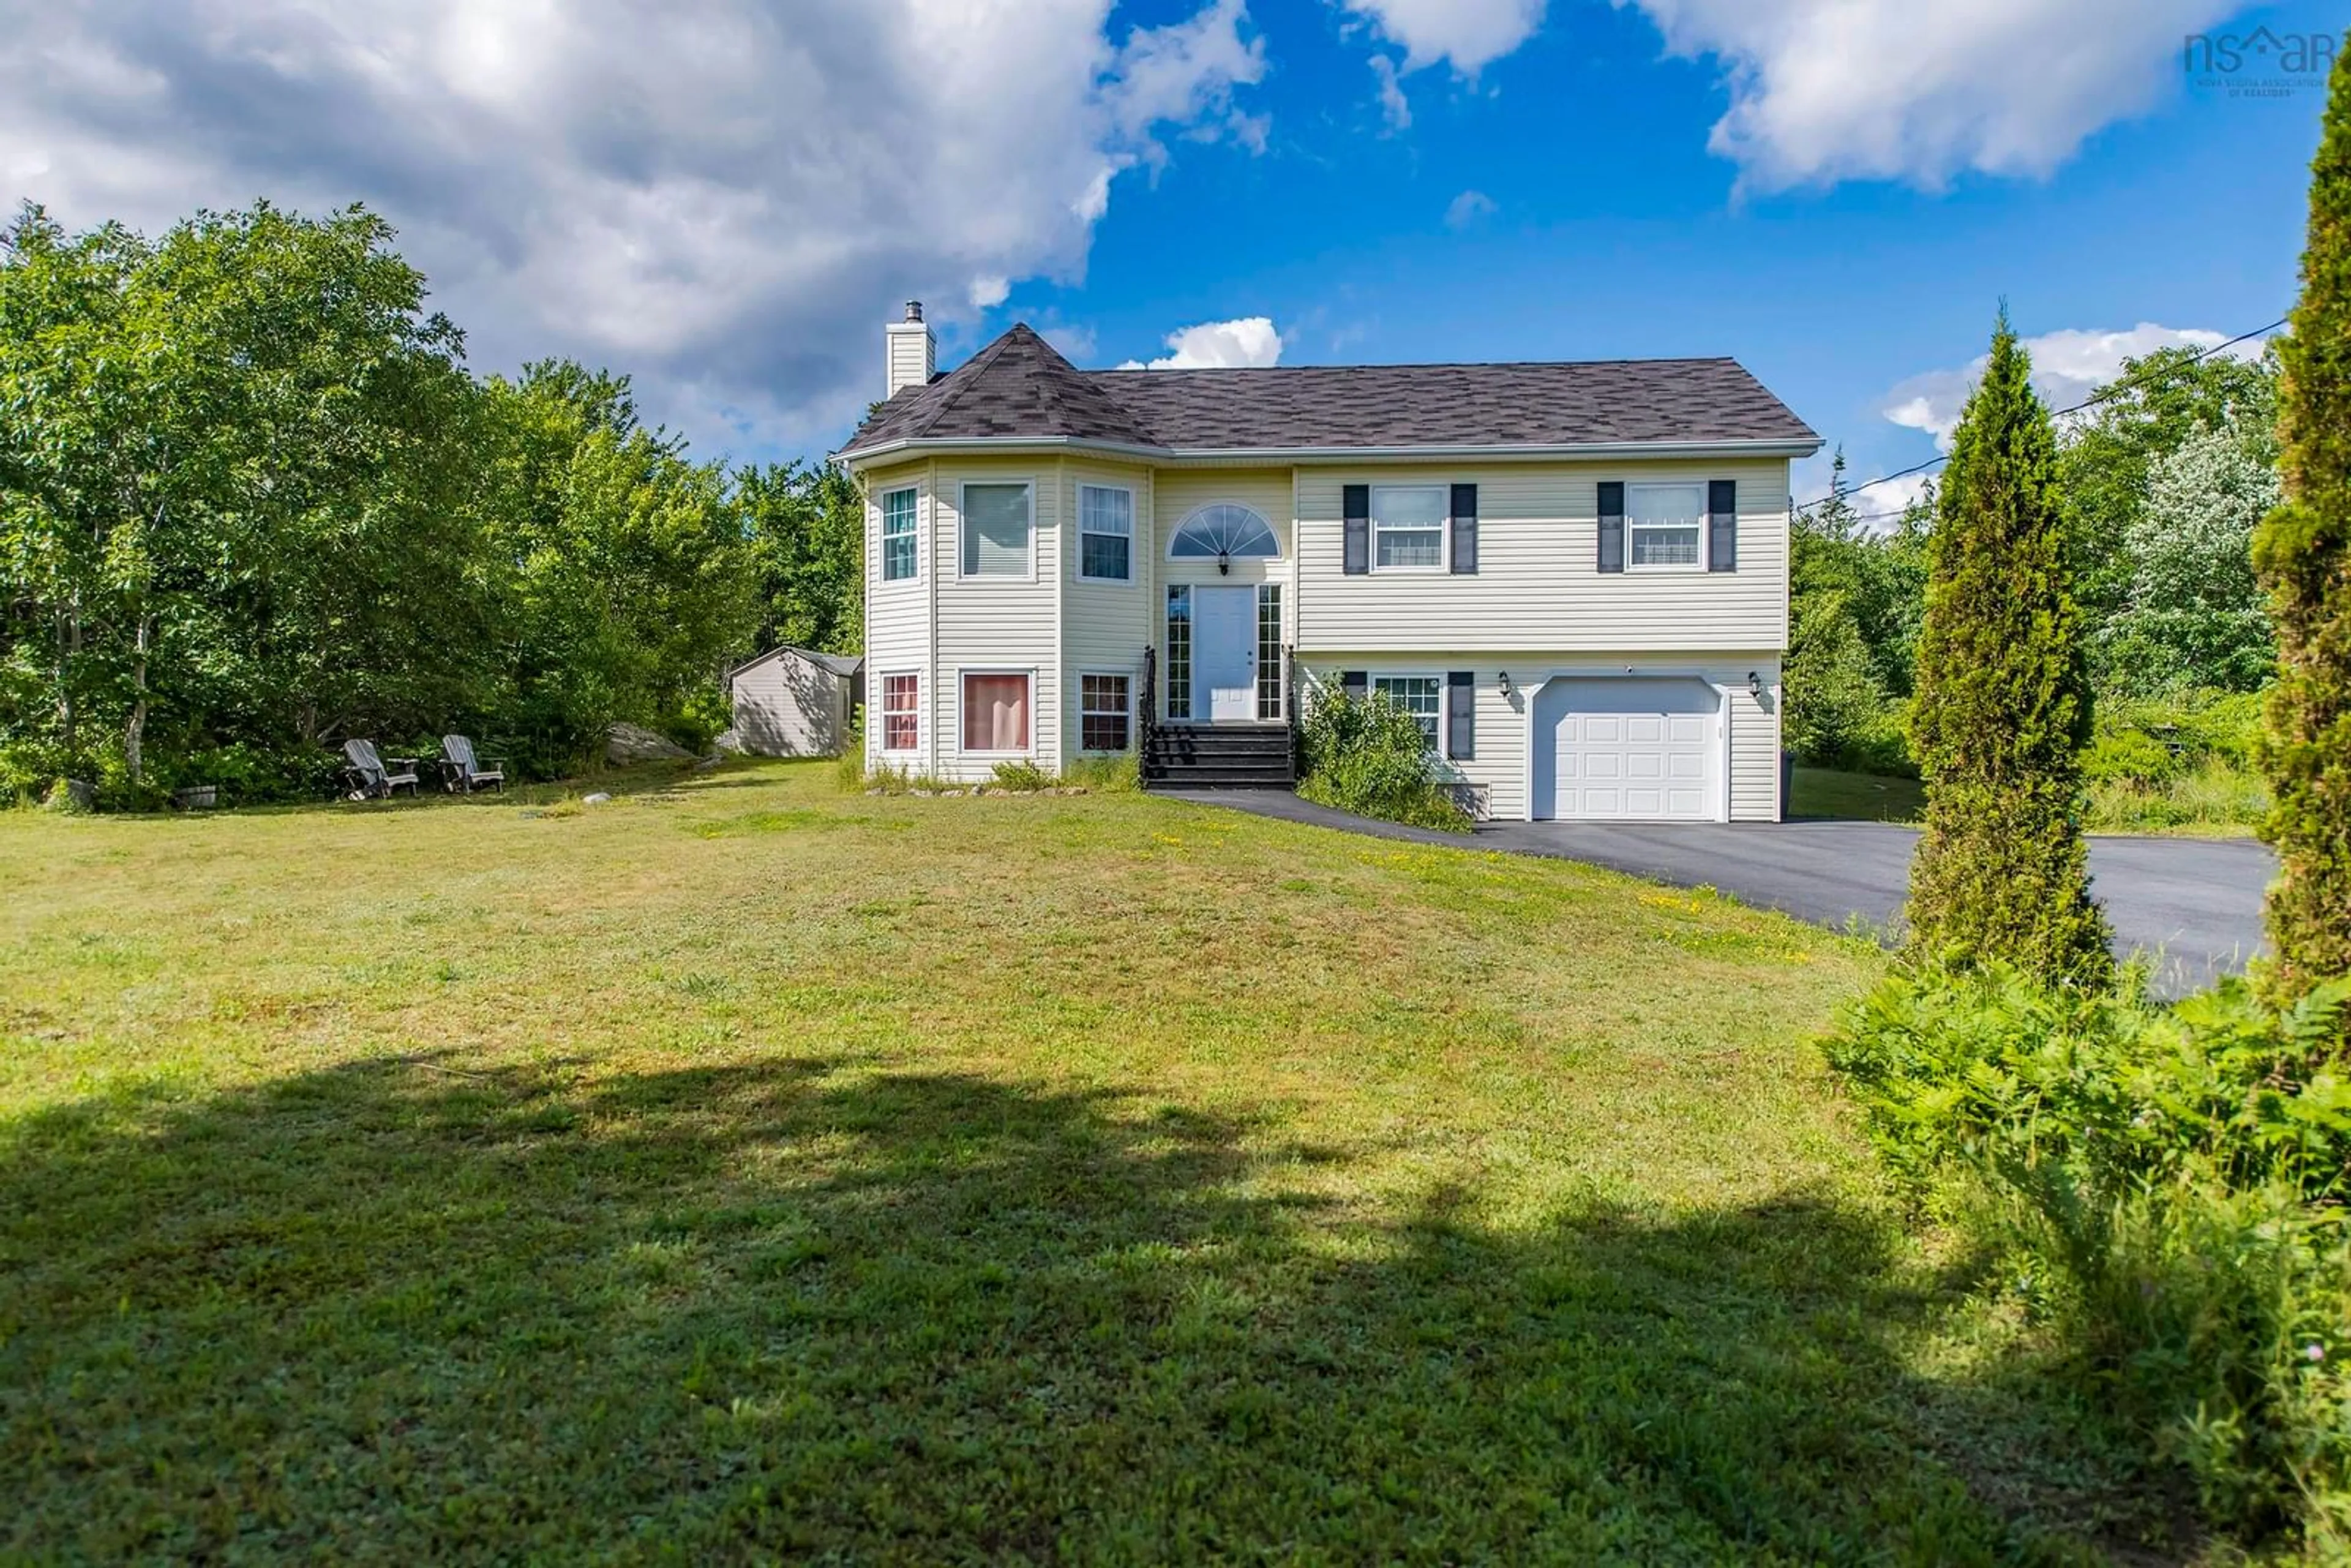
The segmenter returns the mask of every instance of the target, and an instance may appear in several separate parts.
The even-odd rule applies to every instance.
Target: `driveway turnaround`
[[[1817,821],[1733,824],[1481,823],[1472,839],[1359,818],[1270,789],[1180,792],[1179,799],[1389,838],[1540,855],[1588,862],[1677,886],[1714,888],[1747,904],[1775,909],[1823,925],[1886,936],[1898,921],[1917,831],[1907,827],[1871,822]],[[2252,841],[2095,836],[2090,841],[2094,892],[2105,905],[2119,953],[2150,957],[2158,991],[2173,996],[2201,987],[2219,972],[2240,972],[2262,944],[2262,900],[2276,864],[2268,848]]]

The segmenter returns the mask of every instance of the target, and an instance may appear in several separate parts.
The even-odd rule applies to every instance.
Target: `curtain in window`
[[[963,747],[965,750],[1025,751],[1029,746],[1029,677],[1024,674],[967,674],[964,678]]]
[[[1026,485],[972,485],[963,488],[962,570],[965,576],[1027,576],[1029,570],[1030,498]]]

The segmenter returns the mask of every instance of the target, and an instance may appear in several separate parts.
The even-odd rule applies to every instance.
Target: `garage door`
[[[1539,819],[1598,820],[1713,821],[1721,817],[1719,771],[1723,746],[1719,693],[1695,679],[1616,678],[1558,678],[1545,685],[1536,697],[1534,731],[1532,815]]]

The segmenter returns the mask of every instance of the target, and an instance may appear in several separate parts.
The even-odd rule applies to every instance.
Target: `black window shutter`
[[[1736,571],[1737,566],[1737,502],[1735,479],[1710,480],[1708,486],[1709,570],[1719,572]]]
[[[1368,573],[1370,561],[1369,485],[1348,485],[1343,487],[1344,539],[1343,544],[1343,570],[1346,575]]]
[[[1604,481],[1598,484],[1598,550],[1597,570],[1602,573],[1622,572],[1625,569],[1625,484],[1619,481]]]
[[[1447,674],[1447,757],[1458,760],[1473,759],[1475,755],[1474,732],[1475,674],[1468,671],[1454,671]]]
[[[1451,486],[1450,513],[1451,518],[1451,572],[1457,574],[1475,574],[1478,570],[1478,485],[1458,483]]]
[[[1364,671],[1348,671],[1342,674],[1342,687],[1343,695],[1350,699],[1360,702],[1366,699],[1368,689],[1368,674]]]

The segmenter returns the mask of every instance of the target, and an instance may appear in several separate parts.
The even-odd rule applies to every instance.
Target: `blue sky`
[[[2003,298],[2022,333],[2162,326],[2234,334],[2273,320],[2291,306],[2321,94],[2311,87],[2284,99],[2234,99],[2189,80],[2176,62],[2152,110],[2105,124],[2046,175],[1960,172],[1940,183],[1862,179],[1772,193],[1739,189],[1740,169],[1707,147],[1728,95],[1714,62],[1661,58],[1658,30],[1638,12],[1575,7],[1469,80],[1438,68],[1404,77],[1412,123],[1390,131],[1373,97],[1356,24],[1325,5],[1259,5],[1272,67],[1256,98],[1275,125],[1263,156],[1229,145],[1178,148],[1153,187],[1113,203],[1081,287],[1022,286],[974,334],[1016,317],[1085,323],[1104,363],[1155,354],[1171,324],[1268,314],[1283,334],[1282,362],[1735,354],[1847,455],[1857,476],[1907,466],[1936,454],[1933,436],[1884,417],[1887,392],[1923,371],[1960,366],[1980,351]],[[2323,26],[2315,6],[2241,11],[2222,30]],[[1472,221],[1449,228],[1447,211],[1465,191],[1484,196]]]
[[[2179,338],[2207,342],[2273,319],[2290,304],[2321,90],[2308,80],[2265,98],[2241,89],[2280,74],[2270,58],[2201,76],[2183,68],[2187,33],[2298,35],[2340,24],[2314,5],[2236,7],[2227,0],[711,0],[677,13],[617,0],[240,0],[86,7],[0,2],[0,195],[47,202],[70,224],[118,216],[152,230],[198,205],[367,204],[390,215],[486,371],[561,351],[636,374],[644,405],[710,452],[750,458],[819,454],[838,443],[880,383],[880,327],[909,296],[927,301],[948,364],[1022,318],[1094,366],[1171,356],[1190,362],[1308,362],[1736,354],[1871,476],[1932,455],[2003,297],[2064,402],[2132,352]]]

